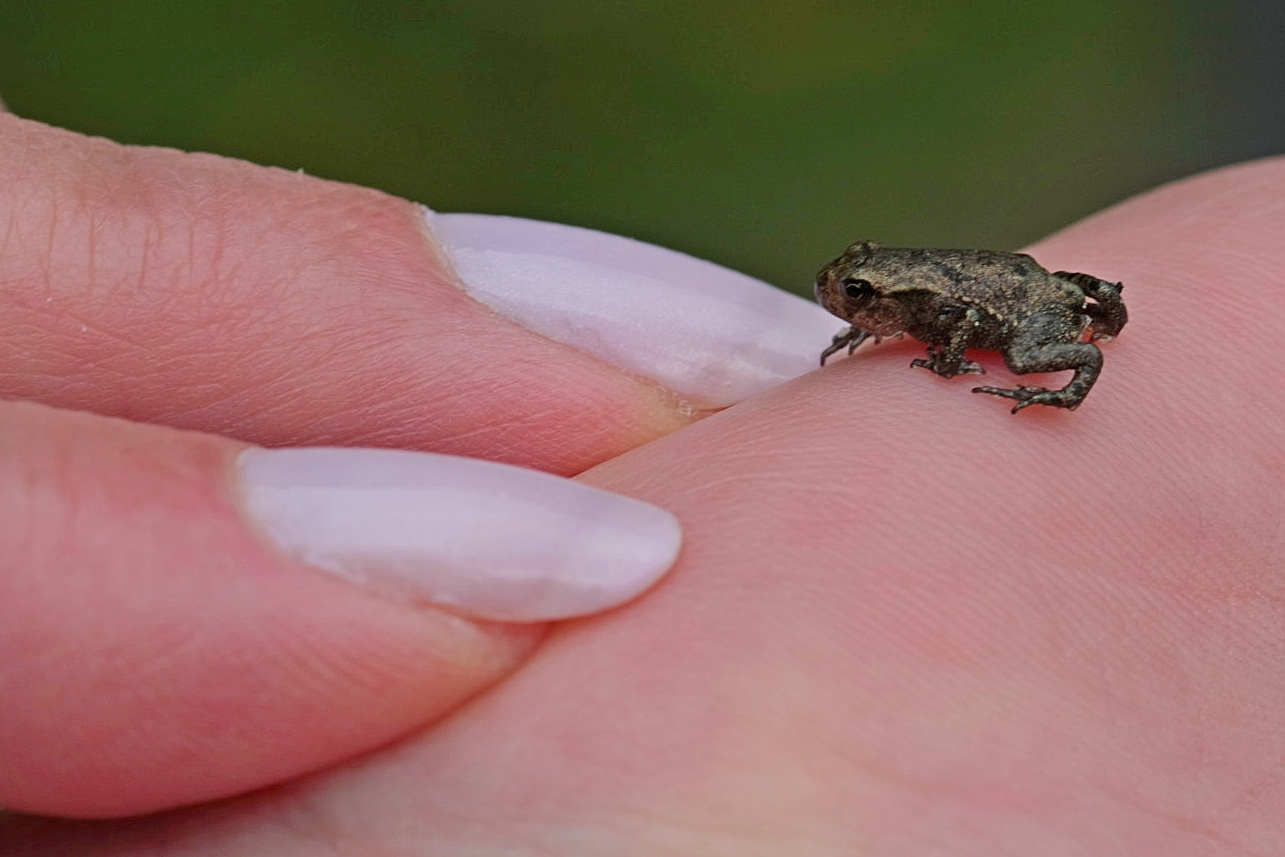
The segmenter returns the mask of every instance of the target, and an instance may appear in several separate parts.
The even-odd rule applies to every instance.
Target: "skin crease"
[[[0,329],[0,396],[220,434],[263,445],[338,444],[424,449],[496,459],[571,474],[685,423],[669,394],[643,381],[625,382],[617,370],[507,323],[452,286],[439,259],[425,249],[421,210],[382,193],[209,155],[115,145],[0,114],[0,186],[8,191],[0,212],[0,279],[5,300]],[[568,421],[578,421],[583,431],[562,431]]]
[[[674,573],[640,601],[600,617],[558,625],[524,668],[434,728],[332,770],[220,804],[118,822],[9,821],[7,855],[553,854],[832,855],[1267,855],[1285,850],[1285,681],[1284,559],[1285,447],[1281,329],[1285,313],[1285,159],[1220,170],[1140,196],[1028,249],[1045,267],[1087,271],[1125,283],[1131,323],[1104,351],[1107,367],[1091,398],[1074,414],[1036,408],[1011,418],[1004,407],[961,393],[972,379],[944,380],[906,369],[920,346],[889,341],[596,466],[581,478],[670,508],[684,524],[685,550]],[[994,354],[976,354],[993,378],[1008,379]]]
[[[98,817],[137,814],[232,795],[315,771],[424,727],[515,668],[543,634],[543,626],[476,622],[380,597],[282,558],[249,533],[228,494],[238,442],[400,446],[470,454],[562,473],[577,471],[688,422],[669,393],[509,323],[462,293],[442,271],[417,207],[384,194],[212,156],[124,147],[0,114],[0,400],[0,566],[0,806],[58,815]]]

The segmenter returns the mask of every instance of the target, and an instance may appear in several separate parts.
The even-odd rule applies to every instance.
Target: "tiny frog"
[[[966,348],[999,351],[1009,369],[1017,374],[1074,370],[1074,377],[1059,390],[1028,386],[1009,388],[979,386],[972,391],[1015,399],[1014,413],[1034,404],[1073,409],[1080,405],[1098,377],[1104,360],[1095,340],[1108,340],[1119,333],[1129,318],[1120,296],[1123,286],[1082,273],[1048,272],[1029,255],[996,251],[892,248],[860,241],[817,274],[816,299],[826,310],[850,323],[821,354],[821,363],[845,346],[850,355],[863,341],[907,333],[927,345],[927,356],[911,363],[945,377],[985,371],[976,363],[965,359]]]

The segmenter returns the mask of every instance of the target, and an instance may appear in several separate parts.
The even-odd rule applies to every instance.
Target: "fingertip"
[[[474,459],[399,450],[312,447],[268,450],[253,447],[238,454],[237,478],[245,510],[272,544],[286,555],[350,581],[415,602],[431,602],[479,619],[513,622],[541,622],[595,613],[627,602],[655,583],[676,560],[682,531],[674,515],[655,506],[538,471]]]
[[[440,251],[429,239],[420,207],[377,191],[212,155],[124,146],[5,115],[0,123],[0,220],[10,225],[9,240],[0,241],[0,286],[7,308],[0,316],[0,396],[226,435],[262,445],[378,446],[448,452],[573,474],[690,423],[693,408],[665,386],[510,322],[461,290],[450,278]]]
[[[316,571],[270,549],[247,524],[231,494],[233,461],[241,446],[225,439],[9,402],[0,421],[0,514],[10,523],[0,534],[0,555],[10,559],[0,577],[0,698],[5,701],[0,746],[0,806],[32,813],[85,817],[127,816],[233,795],[290,779],[379,746],[435,721],[516,667],[544,633],[541,624],[497,624],[390,597]]]
[[[630,373],[647,377],[688,399],[697,410],[722,408],[814,369],[819,344],[830,340],[837,322],[817,305],[742,273],[667,248],[592,229],[513,217],[473,214],[439,214],[425,210],[429,225],[465,291],[503,316],[537,333],[584,351]]]

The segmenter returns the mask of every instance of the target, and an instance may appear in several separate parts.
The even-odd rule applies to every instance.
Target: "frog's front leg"
[[[833,337],[831,345],[822,352],[820,358],[820,365],[824,366],[827,359],[837,352],[846,347],[849,354],[853,354],[857,347],[872,336],[877,344],[882,337],[856,327],[848,327]]]
[[[911,363],[911,367],[926,368],[938,375],[949,378],[961,374],[984,374],[984,370],[979,364],[965,359],[965,352],[973,334],[980,322],[980,315],[975,308],[951,307],[939,313],[938,322],[946,321],[950,326],[950,337],[944,345],[930,345],[927,350],[928,358],[916,358]]]
[[[1085,314],[1091,318],[1094,339],[1109,339],[1119,334],[1121,330],[1128,320],[1127,310],[1121,298],[1123,287],[1121,282],[1112,283],[1084,273],[1057,271],[1054,276],[1072,283],[1082,289],[1096,303],[1085,306]]]
[[[1021,386],[1012,388],[978,387],[972,391],[1002,396],[1016,400],[1013,413],[1035,404],[1072,409],[1078,407],[1091,389],[1101,370],[1103,362],[1101,351],[1093,343],[1059,341],[1049,335],[1051,330],[1066,329],[1067,320],[1056,321],[1038,316],[1028,320],[1023,330],[1013,341],[1003,355],[1007,366],[1016,374],[1075,370],[1072,379],[1062,389],[1050,390],[1041,387]]]

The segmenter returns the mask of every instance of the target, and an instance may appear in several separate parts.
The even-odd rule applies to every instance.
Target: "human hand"
[[[569,228],[474,216],[437,216],[435,244],[419,207],[370,191],[209,156],[115,146],[3,115],[0,124],[0,398],[0,439],[0,705],[0,806],[47,814],[100,817],[144,813],[250,791],[335,763],[431,724],[518,665],[551,619],[594,612],[630,599],[669,568],[678,549],[678,523],[666,512],[564,479],[470,459],[332,447],[381,446],[454,453],[570,475],[690,422],[694,409],[717,406],[811,368],[816,334],[831,326],[813,306],[735,273],[658,248]],[[445,254],[470,271],[472,293],[532,327],[562,324],[549,336],[601,338],[572,348],[518,325],[471,298],[453,283]],[[697,286],[650,310],[637,293],[694,281]],[[614,307],[601,305],[604,278],[632,288]],[[773,326],[782,303],[814,331]],[[544,256],[519,255],[532,229],[541,234]],[[245,451],[245,443],[332,448]],[[512,303],[534,287],[542,300],[529,308]],[[683,335],[695,344],[676,354],[665,341]],[[638,338],[677,312],[648,342]]]
[[[55,845],[81,853],[286,854],[338,849],[414,853],[969,854],[1254,853],[1282,839],[1278,764],[1285,708],[1275,687],[1285,623],[1277,604],[1283,432],[1272,390],[1281,389],[1279,235],[1285,162],[1266,162],[1200,177],[1133,200],[1033,247],[1040,263],[1124,280],[1132,319],[1122,337],[1105,347],[1106,371],[1078,412],[1028,411],[1016,417],[966,394],[969,381],[944,381],[906,369],[915,345],[890,343],[789,383],[592,469],[584,480],[670,508],[684,524],[685,550],[673,575],[626,612],[559,625],[523,670],[436,729],[331,772],[229,803],[158,817],[84,827],[31,826],[27,854]]]

